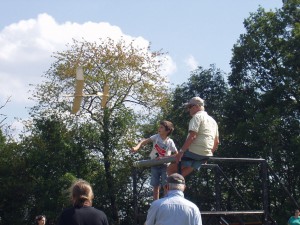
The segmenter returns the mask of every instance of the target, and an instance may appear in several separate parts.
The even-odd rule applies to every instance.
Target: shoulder
[[[62,215],[63,214],[73,213],[75,210],[75,208],[74,207],[70,207],[65,209],[62,211]]]
[[[205,112],[207,111],[199,111],[193,115],[190,121],[193,122],[198,121],[203,119],[207,116],[209,115]]]
[[[167,141],[169,144],[173,144],[174,142],[174,140],[173,139],[169,137]]]
[[[86,207],[90,210],[96,212],[100,214],[105,214],[103,211],[92,206],[90,207]]]
[[[184,198],[181,200],[181,201],[183,205],[186,205],[184,206],[188,207],[194,211],[198,213],[200,213],[200,211],[197,205],[194,203]]]
[[[159,138],[159,134],[155,134],[153,135],[149,138],[147,139],[150,139],[152,141],[153,140],[157,140],[155,139]]]
[[[159,199],[152,202],[150,207],[152,210],[155,209],[159,208],[164,202],[167,198],[165,197],[160,199]]]
[[[59,217],[59,221],[63,221],[67,219],[72,215],[75,213],[75,208],[73,207],[69,207],[71,208],[67,208],[62,211]]]
[[[106,215],[103,211],[93,207],[88,207],[85,209],[89,211],[89,213],[88,214],[95,218],[99,219],[100,220],[105,220],[105,221],[107,220],[107,216]]]

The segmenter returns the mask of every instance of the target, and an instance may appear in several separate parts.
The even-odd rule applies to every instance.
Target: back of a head
[[[171,174],[171,175],[167,177],[167,182],[169,186],[169,190],[179,190],[184,191],[185,187],[185,181],[184,177],[180,174],[176,173],[175,173]]]
[[[93,191],[91,186],[87,181],[83,180],[80,179],[73,183],[73,184],[71,188],[71,197],[73,201],[73,206],[76,207],[81,207],[87,204],[90,205],[92,204],[92,201],[94,197]]]
[[[45,224],[46,220],[46,216],[44,215],[39,215],[35,217],[36,224],[40,224],[40,220],[41,222],[43,219],[43,223],[41,224]]]

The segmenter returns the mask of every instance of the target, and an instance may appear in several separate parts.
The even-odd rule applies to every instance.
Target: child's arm
[[[133,152],[137,152],[140,148],[141,147],[144,145],[145,145],[153,141],[149,138],[145,139],[144,139],[137,144],[136,146],[131,148],[131,149]]]

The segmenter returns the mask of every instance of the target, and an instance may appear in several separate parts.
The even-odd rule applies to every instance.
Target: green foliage
[[[40,103],[31,109],[32,117],[48,117],[54,114],[63,120],[67,129],[71,129],[70,137],[75,135],[75,141],[78,145],[63,142],[52,137],[55,144],[50,146],[58,157],[68,158],[71,154],[67,151],[68,155],[63,155],[56,150],[62,147],[71,148],[78,148],[84,156],[86,151],[97,158],[100,167],[104,171],[94,174],[93,178],[98,190],[95,200],[95,204],[100,204],[100,207],[111,208],[107,212],[112,224],[119,224],[124,220],[128,221],[128,205],[132,204],[132,198],[124,197],[123,193],[129,194],[131,171],[132,159],[129,149],[135,141],[138,125],[143,123],[155,115],[153,111],[158,111],[167,103],[168,92],[167,79],[160,74],[161,66],[164,60],[164,53],[152,51],[148,48],[140,48],[133,40],[130,44],[122,40],[116,42],[111,39],[101,40],[93,43],[85,41],[73,41],[66,51],[56,53],[54,57],[56,60],[44,76],[49,80],[37,86],[34,98]],[[109,96],[105,108],[101,108],[101,97],[97,96],[84,97],[81,106],[80,112],[76,115],[69,115],[70,107],[69,99],[62,97],[62,93],[70,94],[74,93],[74,86],[75,70],[79,65],[83,67],[85,81],[83,94],[92,95],[99,91],[102,91],[105,84],[109,86]],[[64,173],[70,172],[66,164],[60,166],[65,169]]]
[[[225,107],[225,123],[229,132],[225,134],[223,147],[227,155],[247,157],[264,157],[275,171],[280,171],[279,175],[293,195],[299,199],[299,178],[298,174],[299,164],[297,157],[300,151],[299,138],[300,131],[299,102],[300,93],[298,88],[300,84],[299,76],[300,60],[299,56],[300,44],[299,34],[300,0],[290,0],[284,7],[273,12],[267,12],[261,8],[244,21],[246,33],[242,35],[233,49],[233,57],[231,61],[232,72],[228,79],[231,89]],[[288,212],[290,206],[286,194],[278,195],[281,187],[277,185],[273,185],[274,190],[270,191],[271,210],[278,222],[283,223],[282,215],[277,212]]]
[[[204,69],[201,67],[192,72],[188,82],[176,87],[174,94],[170,103],[170,108],[165,111],[165,118],[173,122],[175,126],[175,130],[173,134],[174,139],[176,144],[180,148],[184,141],[187,135],[188,123],[190,119],[189,113],[184,109],[183,104],[189,101],[189,99],[195,96],[199,96],[205,100],[205,110],[221,124],[222,124],[223,107],[223,103],[226,98],[227,92],[228,87],[225,81],[225,74],[219,69],[218,69],[213,65],[208,69]]]
[[[176,87],[171,94],[168,90],[167,80],[159,74],[164,54],[136,47],[134,42],[127,44],[122,40],[118,42],[109,39],[94,43],[74,41],[66,51],[54,54],[56,61],[45,75],[48,80],[38,86],[33,96],[39,103],[30,111],[33,117],[32,126],[28,128],[30,135],[21,137],[20,143],[8,142],[7,137],[0,133],[0,200],[0,224],[30,224],[36,214],[47,214],[48,224],[54,224],[61,211],[70,204],[68,188],[75,179],[81,178],[90,182],[94,189],[95,197],[93,205],[105,211],[109,218],[111,224],[134,224],[133,206],[136,199],[139,213],[146,213],[151,201],[152,191],[149,181],[149,169],[136,170],[137,186],[137,195],[133,196],[132,190],[133,176],[132,165],[134,161],[147,158],[152,146],[146,146],[133,156],[129,150],[139,139],[148,137],[157,131],[158,122],[163,119],[172,121],[175,126],[175,130],[172,136],[178,149],[183,144],[187,134],[189,115],[182,106],[192,97],[199,96],[205,100],[205,110],[218,121],[221,144],[215,155],[222,157],[233,157],[265,158],[295,199],[299,202],[300,194],[299,158],[300,154],[300,93],[299,89],[300,57],[300,0],[289,0],[282,9],[268,12],[260,8],[244,21],[246,33],[242,34],[233,48],[233,56],[231,61],[232,71],[228,77],[219,69],[212,65],[207,69],[200,67],[192,72],[188,81]],[[221,203],[218,207],[215,202],[216,196],[215,170],[203,168],[187,178],[186,197],[199,205],[201,210],[230,210],[253,209],[262,209],[261,167],[253,164],[233,164],[219,163],[220,168],[243,197],[248,206],[239,198],[224,176],[220,176]],[[84,94],[92,94],[103,89],[104,84],[109,84],[110,88],[108,102],[105,108],[100,108],[101,98],[97,96],[83,97],[81,111],[76,115],[69,115],[71,100],[63,97],[63,93],[74,93],[75,70],[78,65],[83,66],[85,78]],[[280,223],[284,223],[295,207],[272,174],[269,174],[269,196],[271,215]]]

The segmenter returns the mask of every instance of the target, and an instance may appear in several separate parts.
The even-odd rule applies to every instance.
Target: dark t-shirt
[[[65,209],[60,216],[59,219],[58,225],[108,225],[108,221],[106,216],[104,212],[93,207],[84,207],[76,208],[78,207],[73,207],[71,208]]]

